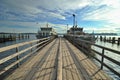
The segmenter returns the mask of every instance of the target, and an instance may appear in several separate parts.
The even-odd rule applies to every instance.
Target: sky
[[[109,32],[116,33],[120,33],[120,0],[0,0],[0,32],[16,32],[14,33],[29,32],[36,33],[40,27],[46,27],[47,22],[49,25],[49,27],[53,27],[58,33],[65,33],[67,29],[68,28],[68,29],[73,26],[73,14],[75,14],[78,27],[80,27],[84,28],[84,32],[91,33],[94,31],[96,33],[111,33]],[[68,23],[68,27],[67,26]]]

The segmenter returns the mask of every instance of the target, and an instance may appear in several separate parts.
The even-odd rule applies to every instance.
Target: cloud
[[[111,8],[107,7],[102,7],[104,8],[97,9],[85,14],[83,18],[83,20],[95,20],[93,21],[101,20],[111,22],[117,22],[117,24],[120,20],[119,17],[120,19],[119,12],[120,14],[120,9],[114,9],[112,10]]]
[[[65,32],[67,29],[66,25],[62,24],[55,24],[51,23],[47,22],[19,22],[11,21],[0,21],[0,28],[1,28],[0,32],[4,31],[5,32],[13,32],[11,31],[16,30],[14,31],[18,33],[23,32],[37,32],[38,31],[40,27],[46,27],[46,24],[48,23],[48,26],[51,27],[52,27],[59,33]]]
[[[50,13],[49,15],[54,17],[58,17],[57,18],[65,20],[65,17],[59,14],[54,13]]]
[[[39,26],[35,23],[38,22],[41,26],[45,26],[43,25],[48,22],[50,24],[54,26],[56,26],[56,30],[61,32],[61,31],[65,29],[63,26],[67,26],[63,24],[69,24],[71,25],[72,23],[71,18],[72,20],[72,15],[73,13],[76,14],[78,22],[78,26],[79,25],[84,27],[85,24],[88,25],[94,23],[92,24],[96,27],[94,28],[97,32],[97,27],[101,26],[100,32],[101,31],[108,28],[106,28],[106,26],[110,28],[108,31],[108,32],[113,30],[117,32],[119,31],[115,30],[120,26],[120,15],[119,17],[120,9],[120,0],[116,0],[112,1],[108,0],[51,0],[53,1],[45,0],[1,0],[0,7],[0,22],[2,26],[6,25],[7,26],[20,26],[32,28],[33,26],[37,29]],[[90,21],[93,23],[88,23],[86,22]],[[98,22],[96,25],[95,23],[98,21]],[[92,27],[88,29],[93,29]],[[81,24],[83,24],[84,22],[84,25]]]
[[[7,11],[5,11],[5,15],[3,13],[3,16],[6,16],[9,18],[10,17],[6,15],[13,15],[6,12],[10,11],[15,13],[19,13],[19,15],[29,16],[25,18],[31,17],[35,18],[39,15],[37,14],[43,14],[50,17],[47,18],[51,18],[52,17],[65,20],[65,16],[62,15],[65,15],[66,12],[68,12],[72,14],[72,13],[74,13],[69,11],[74,11],[83,7],[87,5],[88,5],[88,4],[87,0],[74,0],[76,1],[71,0],[67,1],[69,0],[59,0],[61,1],[55,0],[50,1],[46,0],[33,0],[35,1],[31,0],[27,1],[23,0],[17,0],[13,1],[15,0],[11,0],[5,1],[6,0],[1,0],[2,3],[0,5],[2,4],[1,8],[6,8],[7,8]],[[57,11],[54,13],[52,13],[52,11]],[[3,9],[2,13],[5,10]],[[18,19],[17,17],[16,20]]]
[[[107,25],[105,25],[98,28],[99,27],[93,27],[89,26],[91,27],[87,27],[83,30],[86,32],[91,33],[94,31],[96,33],[119,33],[120,31],[120,30],[119,26]]]

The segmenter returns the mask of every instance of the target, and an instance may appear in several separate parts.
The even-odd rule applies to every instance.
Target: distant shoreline
[[[12,33],[0,32],[0,34],[38,34],[36,33]]]
[[[116,33],[94,33],[94,35],[119,35]]]

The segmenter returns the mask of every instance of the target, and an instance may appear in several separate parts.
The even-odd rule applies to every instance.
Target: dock
[[[29,39],[29,34],[25,33],[27,34],[23,33],[0,33],[0,43],[2,43],[10,41],[14,41],[22,39]]]
[[[81,51],[72,44],[67,40],[64,38],[57,38],[45,46],[34,55],[32,56],[18,68],[4,79],[5,80],[112,80],[112,78],[111,78],[102,70],[90,59]]]

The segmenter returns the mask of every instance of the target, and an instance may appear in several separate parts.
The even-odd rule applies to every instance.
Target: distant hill
[[[0,34],[38,34],[36,33],[12,33],[0,32]]]
[[[94,35],[117,35],[117,33],[94,33]],[[91,32],[91,34],[92,34],[92,33]]]

